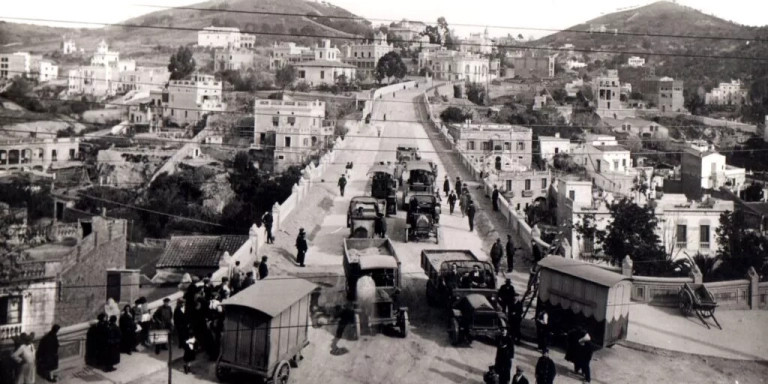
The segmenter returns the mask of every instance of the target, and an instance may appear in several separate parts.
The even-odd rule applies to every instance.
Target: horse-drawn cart
[[[718,305],[715,300],[713,295],[709,291],[704,284],[694,284],[686,283],[680,288],[679,295],[679,307],[684,316],[688,316],[694,313],[709,330],[710,326],[705,319],[711,318],[715,323],[719,329],[722,329],[714,314],[715,310]]]

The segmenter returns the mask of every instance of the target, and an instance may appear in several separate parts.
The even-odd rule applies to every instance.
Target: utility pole
[[[172,331],[168,330],[168,337],[167,341],[168,351],[168,384],[172,384],[172,355],[173,347],[171,344],[171,332]]]

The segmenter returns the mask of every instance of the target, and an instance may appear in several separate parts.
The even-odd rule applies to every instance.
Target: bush
[[[306,81],[299,81],[294,87],[294,91],[301,92],[308,92],[312,89]]]
[[[441,120],[446,123],[462,123],[466,120],[472,117],[471,113],[464,112],[462,109],[455,107],[449,107],[441,112],[440,115]]]

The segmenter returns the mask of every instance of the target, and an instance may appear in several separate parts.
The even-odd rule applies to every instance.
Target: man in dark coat
[[[500,267],[500,262],[503,256],[503,248],[500,237],[495,241],[490,251],[490,255],[493,266],[496,273],[500,272],[499,265]]]
[[[173,311],[170,306],[170,299],[166,297],[163,301],[163,305],[154,311],[153,316],[153,325],[155,329],[171,331],[173,327]],[[168,349],[168,345],[162,345],[155,343],[155,353],[159,354],[161,349]],[[151,339],[150,342],[154,342]],[[169,341],[170,343],[170,336]]]
[[[274,242],[274,238],[272,232],[272,228],[274,220],[273,216],[269,210],[263,215],[262,220],[264,224],[267,236],[266,243],[271,244]]]
[[[42,377],[51,382],[56,382],[57,378],[52,372],[57,370],[59,365],[59,347],[58,332],[60,328],[59,324],[54,324],[49,332],[42,337],[38,346],[36,360],[38,374]]]
[[[120,363],[120,355],[121,335],[120,330],[117,324],[117,316],[110,316],[107,332],[107,339],[104,358],[105,359],[104,366],[105,364],[104,372],[110,372],[116,370],[114,366]]]
[[[578,366],[580,370],[584,377],[584,381],[587,383],[591,383],[591,368],[590,366],[594,348],[590,337],[588,333],[584,332],[584,336],[581,337],[578,341],[578,352],[577,358]]]
[[[566,361],[572,362],[574,365],[574,373],[580,373],[581,368],[578,360],[580,349],[579,340],[583,337],[586,332],[580,327],[576,327],[567,333],[566,344],[566,352],[564,357]]]
[[[308,249],[308,246],[306,238],[306,234],[304,228],[300,228],[299,233],[297,237],[295,245],[297,249],[297,262],[300,267],[304,267],[306,253]]]
[[[507,263],[507,272],[509,273],[513,271],[514,262],[515,246],[511,234],[508,234],[507,237],[506,249]]]
[[[476,211],[475,203],[470,200],[467,209],[467,214],[470,231],[474,231],[474,219]]]
[[[347,181],[346,177],[342,174],[340,178],[339,177],[338,186],[340,191],[340,195],[343,197],[344,195],[345,187],[347,183]]]
[[[179,299],[173,313],[174,328],[175,328],[178,340],[178,345],[180,349],[183,349],[183,346],[187,339],[189,339],[189,320],[188,316],[186,303],[184,299]]]
[[[443,187],[443,192],[445,193],[446,197],[449,195],[450,189],[450,181],[447,175],[446,175],[444,180]]]
[[[456,202],[458,199],[457,195],[456,195],[455,191],[450,191],[449,195],[448,196],[448,200],[450,212],[451,216],[452,215],[454,211]]]
[[[259,280],[262,280],[268,277],[269,271],[268,262],[267,264],[268,258],[267,256],[262,256],[261,262],[258,269],[259,275]],[[302,256],[301,266],[304,266],[303,262],[303,258]]]
[[[256,278],[254,276],[252,271],[250,271],[246,273],[246,277],[243,282],[240,289],[244,290],[252,285],[256,282]]]
[[[529,382],[527,378],[523,375],[523,370],[519,365],[516,369],[516,373],[512,379],[512,384],[529,384]]]
[[[493,211],[498,211],[499,209],[499,196],[500,194],[498,190],[497,186],[494,185],[494,188],[492,194]]]
[[[506,328],[502,328],[500,336],[497,342],[497,347],[495,359],[495,369],[499,376],[499,384],[509,384],[511,377],[512,361],[514,357],[514,344],[512,338],[509,336]]]
[[[537,341],[538,345],[538,349],[543,350],[547,349],[549,342],[549,316],[546,310],[542,308],[537,314],[536,319]]]
[[[119,328],[121,332],[121,352],[130,355],[136,350],[137,342],[136,330],[137,324],[133,316],[130,305],[125,305],[119,320]]]
[[[522,335],[521,332],[521,327],[523,312],[523,301],[515,299],[514,303],[511,305],[510,314],[509,318],[510,320],[509,324],[513,338],[516,343],[520,343]]]
[[[511,308],[515,301],[516,294],[514,286],[513,286],[510,278],[507,278],[504,284],[499,288],[498,293],[499,302],[502,310],[505,313],[511,312]]]
[[[456,179],[454,187],[455,187],[454,190],[457,194],[461,193],[463,189],[462,188],[463,184],[460,177],[456,177]]]
[[[387,228],[387,224],[386,219],[382,213],[378,213],[376,219],[374,223],[374,228],[375,234],[380,236],[382,238],[386,237]]]
[[[97,316],[97,322],[88,329],[86,336],[86,350],[85,359],[87,364],[96,367],[101,366],[103,361],[104,347],[106,343],[106,331],[108,327],[106,323],[106,314],[102,313]]]
[[[556,376],[556,367],[553,361],[548,355],[548,349],[545,348],[542,352],[542,356],[538,360],[535,369],[536,384],[553,384]]]

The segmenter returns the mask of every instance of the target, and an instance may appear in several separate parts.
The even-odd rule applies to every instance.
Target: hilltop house
[[[218,112],[226,110],[226,105],[222,99],[222,91],[223,87],[221,81],[216,80],[214,76],[196,73],[183,80],[171,80],[168,87],[168,101],[165,117],[179,124],[184,124],[195,123],[201,119],[209,112]]]

